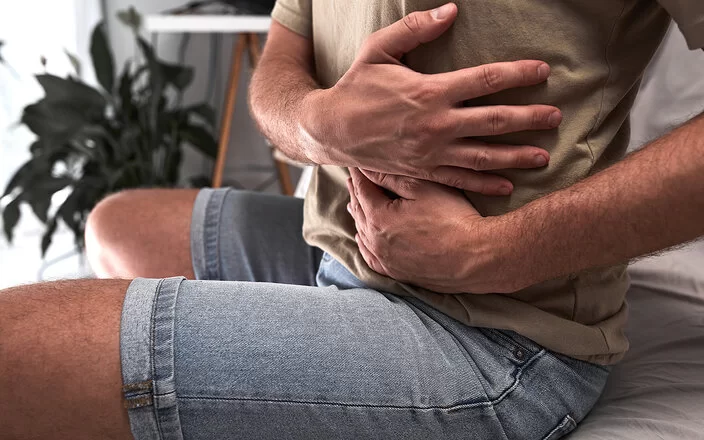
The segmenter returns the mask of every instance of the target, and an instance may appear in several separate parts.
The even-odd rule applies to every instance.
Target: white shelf
[[[150,33],[244,33],[248,32],[257,33],[267,33],[271,24],[271,18],[267,16],[223,15],[147,15],[145,18],[145,30]]]

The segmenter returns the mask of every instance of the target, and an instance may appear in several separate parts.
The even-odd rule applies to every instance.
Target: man
[[[266,135],[292,157],[352,168],[352,180],[337,166],[319,167],[307,202],[305,232],[310,248],[288,232],[302,209],[293,201],[229,192],[123,194],[109,200],[92,216],[89,239],[104,245],[96,258],[106,272],[159,276],[183,274],[209,278],[267,281],[301,285],[136,280],[131,286],[119,281],[71,282],[14,289],[0,295],[0,394],[0,425],[10,438],[65,438],[128,437],[129,427],[117,390],[121,383],[135,438],[422,438],[558,438],[573,429],[597,398],[611,364],[625,352],[622,268],[579,271],[613,264],[701,236],[703,229],[704,120],[698,118],[635,155],[597,174],[617,158],[628,137],[624,124],[639,76],[669,23],[662,9],[649,1],[492,3],[491,8],[463,2],[460,15],[454,5],[400,17],[425,3],[279,1],[266,50],[252,87],[252,109]],[[703,9],[698,2],[662,2],[678,20],[692,47],[704,46]],[[475,138],[501,134],[480,141],[543,147],[551,154],[548,168],[483,175],[470,171],[531,167],[526,158],[549,157],[534,147],[487,146]],[[547,75],[542,63],[529,61],[475,68],[471,65],[525,58],[546,59],[554,70],[546,85],[507,90],[541,83]],[[146,234],[148,245],[133,245],[133,234]],[[465,189],[478,214],[461,193],[444,185]],[[125,210],[132,221],[119,229]]]

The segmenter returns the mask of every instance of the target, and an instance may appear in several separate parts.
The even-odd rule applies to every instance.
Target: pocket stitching
[[[543,440],[555,440],[571,432],[576,428],[577,424],[575,420],[568,414],[554,429],[543,438]]]

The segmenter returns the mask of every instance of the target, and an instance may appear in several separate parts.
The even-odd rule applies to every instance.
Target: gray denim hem
[[[159,439],[164,440],[183,440],[176,396],[174,376],[174,354],[173,349],[175,306],[180,285],[184,278],[178,277],[160,280],[137,279],[132,282],[126,294],[121,319],[120,347],[123,383],[123,394],[135,440]]]
[[[200,191],[195,200],[191,223],[191,232],[190,237],[192,262],[195,278],[200,280],[207,279],[212,280],[220,278],[220,264],[218,244],[218,229],[220,222],[220,215],[224,201],[230,189],[217,189],[205,188]]]

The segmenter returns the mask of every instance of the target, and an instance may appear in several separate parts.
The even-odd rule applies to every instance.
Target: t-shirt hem
[[[304,37],[309,38],[312,36],[312,23],[310,19],[291,9],[279,2],[277,2],[271,14],[272,18],[285,27],[294,32]]]

